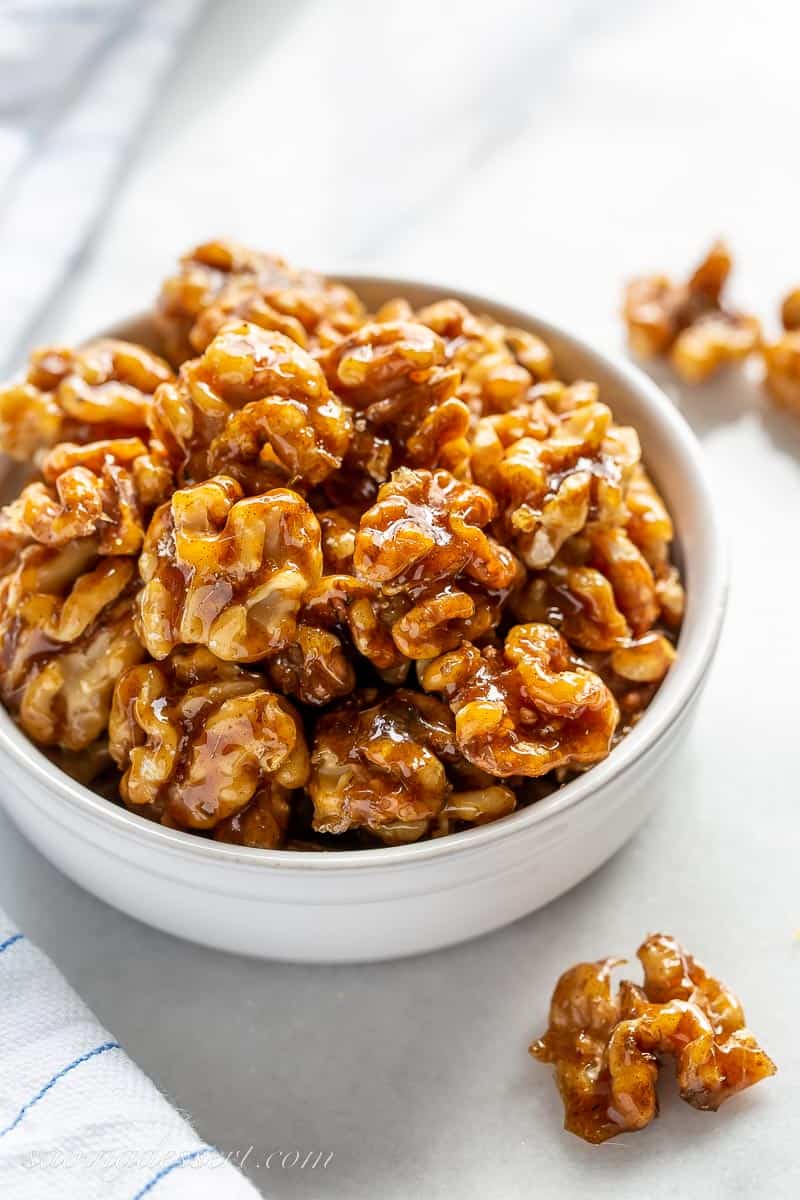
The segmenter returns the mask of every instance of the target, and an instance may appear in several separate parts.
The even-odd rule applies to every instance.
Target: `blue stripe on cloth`
[[[187,1153],[161,1169],[144,1187],[135,1194],[132,1200],[140,1200],[152,1191],[160,1181],[175,1170],[193,1160],[210,1153],[217,1153],[213,1146],[204,1146],[191,1152]]]
[[[20,1123],[31,1108],[38,1103],[59,1080],[85,1062],[108,1051],[120,1048],[119,1042],[110,1041],[102,1044],[82,1055],[56,1073],[20,1110],[12,1122],[0,1131],[0,1139],[14,1130]]]
[[[18,933],[8,938],[0,944],[0,954],[22,940],[24,940],[24,936],[22,933]]]

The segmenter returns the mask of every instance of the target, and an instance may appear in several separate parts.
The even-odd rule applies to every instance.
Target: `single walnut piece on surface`
[[[172,379],[172,372],[167,363],[141,346],[110,339],[99,339],[77,349],[47,347],[32,352],[25,381],[0,387],[0,448],[18,461],[31,461],[39,451],[62,441],[84,441],[123,437],[146,430],[153,395],[160,384]]]
[[[446,820],[478,820],[513,810],[515,800],[508,788],[494,789],[503,795],[486,796],[485,803],[471,789],[469,795],[454,793],[454,779],[470,779],[469,769],[456,746],[451,715],[446,706],[434,698],[400,688],[391,695],[372,704],[373,695],[355,699],[327,713],[317,724],[311,760],[312,770],[309,791],[314,804],[313,827],[319,832],[338,833],[361,828],[387,843],[419,840],[440,816]]]
[[[745,1025],[742,1007],[734,995],[709,974],[668,935],[651,935],[637,951],[646,975],[643,988],[624,980],[616,997],[611,992],[611,971],[624,960],[608,959],[575,965],[561,976],[552,997],[548,1032],[530,1046],[530,1053],[541,1061],[554,1064],[565,1111],[564,1128],[595,1144],[623,1132],[644,1128],[659,1113],[656,1086],[660,1056],[674,1056],[681,1097],[698,1110],[715,1110],[733,1095],[775,1073],[776,1068]]]
[[[288,821],[290,791],[304,785],[308,776],[308,755],[300,718],[289,702],[265,688],[262,676],[216,659],[207,650],[178,651],[162,664],[145,663],[124,673],[116,686],[109,726],[110,752],[123,774],[120,793],[128,807],[162,823],[202,831],[214,830],[220,839],[250,845],[279,845]]]
[[[572,658],[568,643],[548,624],[516,625],[507,635],[503,648],[491,646],[481,650],[468,643],[428,664],[421,673],[423,689],[443,694],[455,715],[455,731],[459,749],[471,763],[495,776],[539,776],[560,767],[589,765],[607,757],[619,715],[615,699],[601,679]]]
[[[171,500],[156,511],[148,530],[139,565],[144,586],[137,601],[142,640],[153,658],[163,659],[178,645],[205,645],[224,661],[252,662],[282,648],[294,638],[297,614],[307,591],[320,577],[322,561],[319,524],[304,499],[288,489],[277,489],[260,496],[245,498],[237,482],[222,476],[174,492]]]
[[[347,287],[307,270],[297,270],[277,255],[253,250],[230,241],[214,240],[195,247],[180,260],[178,273],[164,281],[156,308],[156,320],[170,359],[177,365],[203,351],[228,320],[247,320],[265,329],[280,332],[305,348],[315,344],[327,344],[355,328],[365,317],[359,298]]]
[[[98,557],[96,540],[83,539],[58,548],[31,546],[21,551],[15,569],[0,581],[0,693],[6,706],[16,715],[22,728],[37,743],[76,751],[85,749],[105,732],[114,684],[122,671],[141,660],[145,653],[134,631],[133,598],[136,583],[134,564],[130,558]]]
[[[624,313],[631,345],[635,352],[644,357],[669,354],[676,370],[688,383],[700,382],[730,363],[742,360],[759,344],[760,322],[754,317],[724,308],[722,294],[732,266],[731,255],[723,242],[716,242],[686,284],[676,284],[665,275],[649,275],[632,280],[626,289]]]
[[[513,555],[482,530],[496,515],[496,504],[491,494],[481,487],[459,482],[447,471],[415,471],[401,467],[380,490],[376,504],[362,516],[355,544],[354,564],[357,575],[378,585],[384,593],[410,592],[461,574],[491,589],[509,588],[515,582],[520,568]]]
[[[341,465],[352,435],[351,413],[331,391],[317,362],[290,338],[248,323],[226,325],[207,347],[202,357],[183,364],[177,382],[158,389],[149,425],[154,436],[164,447],[181,483],[201,482],[217,472],[236,478],[250,492],[262,491],[278,483],[299,479],[306,485],[316,485]]]

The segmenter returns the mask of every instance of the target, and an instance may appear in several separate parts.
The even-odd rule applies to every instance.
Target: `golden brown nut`
[[[115,689],[109,728],[111,754],[123,774],[120,791],[126,804],[144,815],[181,828],[209,831],[238,816],[244,824],[222,825],[223,841],[267,837],[265,804],[273,814],[276,845],[286,826],[282,813],[290,791],[305,784],[308,776],[308,754],[299,716],[288,701],[264,688],[263,677],[217,660],[206,650],[177,653],[161,664],[147,663],[124,672]]]
[[[462,375],[457,394],[476,415],[503,412],[519,403],[534,382],[551,379],[553,372],[553,355],[543,340],[521,329],[504,327],[489,316],[476,316],[457,300],[445,299],[434,303],[420,310],[414,319],[431,328],[444,339],[446,358]]]
[[[181,482],[201,482],[217,472],[232,476],[251,493],[265,490],[278,482],[302,479],[307,486],[318,483],[340,466],[353,432],[350,412],[331,391],[316,361],[292,340],[279,333],[246,323],[226,325],[207,347],[201,358],[183,364],[177,382],[158,389],[150,421],[152,433],[164,447]]]
[[[653,574],[645,558],[622,528],[595,526],[587,533],[591,550],[591,562],[600,569],[611,584],[617,605],[628,622],[635,637],[640,637],[652,627],[659,614],[660,606]]]
[[[332,389],[357,410],[357,421],[362,427],[362,470],[367,468],[372,480],[384,481],[389,464],[383,447],[390,446],[393,464],[425,467],[442,466],[460,473],[470,458],[467,437],[470,420],[469,409],[455,394],[460,379],[459,370],[447,364],[445,344],[437,334],[421,323],[410,321],[369,322],[318,357]],[[379,454],[365,452],[371,438]],[[359,464],[351,462],[351,475]]]
[[[795,288],[784,298],[781,308],[781,318],[784,330],[791,332],[800,330],[800,288]]]
[[[319,524],[305,501],[289,489],[277,489],[260,496],[244,498],[241,487],[232,479],[221,476],[174,492],[171,501],[157,509],[148,530],[139,565],[144,586],[138,600],[139,624],[144,645],[155,659],[163,659],[178,645],[205,645],[224,661],[251,662],[282,649],[294,638],[297,614],[307,591],[320,578],[322,561]]]
[[[164,282],[156,307],[156,319],[170,358],[177,365],[203,351],[225,323],[232,319],[245,320],[287,336],[305,348],[321,341],[322,345],[355,328],[363,319],[363,306],[351,289],[306,270],[293,268],[277,255],[256,251],[230,241],[218,240],[199,245],[182,257],[177,274]]]
[[[18,461],[31,461],[38,451],[62,441],[82,442],[99,439],[123,437],[146,430],[153,394],[160,384],[173,378],[172,372],[165,362],[141,346],[109,339],[100,339],[78,349],[48,347],[32,352],[25,381],[0,388],[0,448]]]
[[[772,399],[778,406],[796,414],[800,414],[800,331],[793,330],[782,335],[774,342],[766,344],[763,349],[766,372],[765,380],[767,389]]]
[[[621,960],[610,959],[576,965],[561,976],[553,993],[548,1031],[529,1048],[538,1060],[556,1064],[558,1085],[565,1107],[565,1129],[595,1144],[626,1131],[644,1128],[658,1113],[656,1086],[659,1056],[669,1054],[675,1057],[681,1097],[696,1108],[716,1110],[727,1098],[775,1073],[775,1066],[744,1025],[744,1015],[737,999],[667,935],[656,934],[647,939],[637,952],[645,971],[645,988],[624,980],[617,998],[611,995],[610,972]]]
[[[42,462],[42,473],[45,481],[29,484],[17,499],[0,513],[3,529],[16,532],[22,542],[33,540],[44,545],[59,546],[76,539],[96,536],[99,554],[136,555],[143,541],[145,513],[166,496],[171,474],[166,466],[155,459],[141,439],[133,437],[81,444],[63,443],[47,453]]]
[[[732,259],[725,244],[717,241],[686,284],[676,284],[664,275],[649,275],[632,280],[626,289],[624,313],[631,345],[635,352],[644,357],[669,354],[676,369],[687,382],[699,382],[711,376],[721,367],[744,358],[758,345],[761,325],[756,318],[726,309],[723,304],[722,293],[732,266]]]
[[[501,510],[500,533],[531,569],[540,569],[550,564],[568,540],[583,529],[589,519],[613,526],[626,520],[625,492],[640,454],[638,439],[631,428],[613,426],[611,411],[597,400],[596,386],[580,382],[567,389],[548,388],[547,393],[501,417],[487,417],[478,422],[472,453],[472,469],[476,480],[495,494]]]
[[[371,697],[349,701],[322,717],[317,725],[312,756],[312,771],[309,789],[314,805],[313,827],[319,832],[340,833],[350,829],[364,829],[385,842],[413,841],[424,835],[450,802],[453,806],[445,820],[492,819],[492,807],[498,816],[514,808],[514,796],[507,788],[498,789],[502,796],[485,797],[484,804],[473,792],[459,803],[447,767],[457,779],[464,766],[454,739],[452,718],[446,706],[434,698],[400,688],[384,700],[370,704]]]
[[[460,482],[446,471],[415,471],[401,467],[380,490],[376,504],[363,515],[356,539],[354,564],[357,575],[376,584],[387,594],[419,590],[461,574],[491,589],[509,588],[515,582],[519,566],[511,553],[484,533],[483,528],[495,517],[496,507],[493,497],[485,489]]]
[[[41,745],[58,745],[68,750],[83,750],[105,732],[114,684],[123,670],[144,658],[144,650],[134,632],[133,611],[135,568],[130,558],[98,557],[96,540],[82,539],[56,549],[32,545],[21,552],[15,569],[0,582],[0,691],[4,703],[15,714],[26,733]]]
[[[502,777],[517,775],[536,777],[563,766],[585,766],[607,757],[619,715],[615,700],[601,679],[574,660],[567,642],[548,624],[515,625],[501,649],[491,646],[481,651],[469,643],[431,662],[421,673],[422,688],[443,694],[454,713],[457,744],[468,761],[491,774]]]

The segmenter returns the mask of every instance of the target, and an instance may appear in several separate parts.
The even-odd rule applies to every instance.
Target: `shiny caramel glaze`
[[[695,383],[705,380],[727,365],[740,361],[759,345],[761,323],[753,316],[733,311],[723,304],[723,291],[732,267],[731,255],[726,245],[718,240],[686,283],[676,283],[667,276],[656,274],[639,277],[629,283],[625,292],[624,315],[632,348],[643,357],[668,355],[675,369],[686,382]]]
[[[681,1097],[696,1109],[715,1110],[730,1097],[775,1073],[776,1067],[747,1029],[741,1004],[723,983],[714,978],[669,935],[653,934],[636,951],[644,970],[644,987],[623,980],[616,997],[611,990],[611,971],[625,960],[610,959],[578,964],[561,975],[551,999],[549,1026],[545,1034],[531,1045],[530,1053],[542,1062],[554,1064],[565,1111],[564,1129],[596,1144],[620,1133],[642,1129],[659,1113],[656,1086],[660,1065],[666,1055],[674,1058]]]
[[[125,436],[146,431],[153,395],[159,386],[173,377],[168,364],[141,346],[110,339],[98,339],[77,350],[60,347],[45,347],[31,353],[27,374],[23,380],[0,388],[0,447],[18,461],[28,462],[40,451],[63,441],[84,442]]]
[[[671,516],[642,464],[636,431],[616,423],[607,397],[590,381],[563,382],[546,342],[445,297],[416,311],[400,296],[369,314],[349,288],[247,247],[215,240],[188,253],[159,296],[156,321],[179,375],[148,350],[112,341],[34,353],[25,379],[0,390],[0,446],[34,468],[21,495],[0,511],[0,695],[26,732],[101,793],[154,820],[236,844],[286,848],[357,848],[441,836],[533,804],[599,760],[641,718],[674,660],[684,603],[681,576],[671,559]],[[711,295],[713,266],[695,287]]]

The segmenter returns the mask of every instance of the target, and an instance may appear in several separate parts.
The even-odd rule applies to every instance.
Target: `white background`
[[[574,892],[505,931],[431,957],[377,966],[309,968],[242,961],[175,941],[117,914],[58,875],[0,817],[0,900],[43,946],[132,1055],[223,1151],[253,1150],[247,1168],[267,1197],[425,1198],[795,1196],[800,1190],[796,1145],[800,1134],[798,804],[800,715],[800,421],[770,411],[752,380],[728,379],[710,388],[672,394],[701,438],[732,545],[732,588],[729,618],[696,725],[658,783],[663,802],[658,814],[612,862]],[[608,349],[620,346],[619,299],[623,279],[642,268],[686,269],[718,232],[728,236],[738,258],[734,297],[774,324],[777,299],[800,280],[798,2],[601,0],[385,3],[224,0],[207,12],[172,78],[89,253],[38,331],[38,337],[83,335],[148,302],[179,250],[218,232],[274,248],[307,265],[415,274],[496,295],[554,319]],[[632,952],[652,928],[673,932],[742,994],[750,1022],[781,1073],[716,1115],[693,1112],[665,1085],[661,1119],[649,1130],[593,1149],[561,1132],[561,1108],[547,1070],[526,1057],[527,1042],[542,1029],[553,979],[573,960]],[[335,1152],[325,1174],[255,1167],[274,1148]]]

